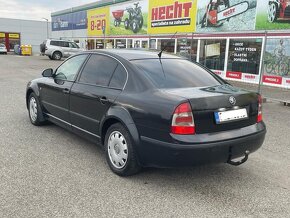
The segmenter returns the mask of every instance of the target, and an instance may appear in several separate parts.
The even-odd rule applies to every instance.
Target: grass
[[[257,14],[256,21],[256,30],[266,30],[283,29],[290,29],[290,25],[289,21],[276,21],[272,23],[269,23],[267,19],[267,13],[259,13],[261,14]]]
[[[131,29],[126,30],[124,26],[124,23],[122,22],[120,26],[119,27],[115,27],[114,24],[114,20],[115,20],[113,16],[111,14],[110,21],[110,35],[131,35],[135,34]],[[138,33],[135,33],[140,35],[146,35],[147,33],[147,23],[148,13],[143,13],[143,26],[141,30],[140,29]],[[124,16],[122,17],[123,22],[126,18],[128,18],[128,14],[126,13],[124,13]]]

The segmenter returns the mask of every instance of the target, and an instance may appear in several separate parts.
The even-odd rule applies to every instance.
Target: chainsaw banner
[[[290,29],[290,0],[270,0],[266,2],[264,1],[266,0],[258,0],[257,8],[256,29],[257,30],[265,30],[286,29]]]
[[[110,6],[110,35],[129,35],[140,34],[144,35],[147,34],[147,29],[148,7],[148,1],[144,0],[142,1],[132,1],[129,3],[123,3],[116,5]]]
[[[175,32],[181,33],[190,32],[195,32],[195,25],[197,0],[149,0],[149,6],[148,29],[148,34],[176,33]]]
[[[263,83],[270,85],[281,86],[286,87],[290,87],[290,38],[277,38],[273,39],[267,39],[267,43],[266,48],[264,64],[264,70]]]
[[[254,30],[255,28],[256,12],[257,0],[199,0],[198,3],[197,19],[196,24],[196,32],[218,32],[233,31]]]
[[[99,36],[108,35],[109,33],[109,7],[105,7],[103,8],[99,8],[91,10],[90,9],[87,13],[88,25],[88,36]]]

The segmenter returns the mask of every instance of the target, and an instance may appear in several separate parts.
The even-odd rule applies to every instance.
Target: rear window
[[[161,63],[159,59],[149,59],[147,60],[135,60],[131,62],[137,66],[137,67],[143,71],[145,76],[152,80],[156,87],[161,88],[179,88],[198,87],[213,86],[223,84],[222,80],[218,79],[218,77],[211,74],[201,67],[189,61],[180,59],[161,59]]]

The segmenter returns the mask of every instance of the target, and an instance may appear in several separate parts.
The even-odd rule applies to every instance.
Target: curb
[[[263,99],[263,103],[272,102],[277,102],[283,105],[284,106],[290,107],[290,101],[288,100],[283,100],[271,98],[265,97]]]

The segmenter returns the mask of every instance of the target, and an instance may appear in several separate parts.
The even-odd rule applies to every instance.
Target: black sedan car
[[[136,173],[143,167],[166,167],[189,166],[210,163],[229,163],[235,165],[239,165],[247,160],[249,153],[256,151],[263,143],[266,131],[261,109],[262,100],[259,94],[246,91],[232,86],[201,65],[189,61],[173,55],[163,54],[158,56],[158,52],[135,50],[99,50],[84,52],[73,56],[64,61],[56,70],[50,69],[43,71],[42,78],[33,80],[27,84],[26,100],[30,119],[32,124],[37,125],[50,121],[103,146],[105,151],[107,161],[112,171],[120,176],[127,176]]]

